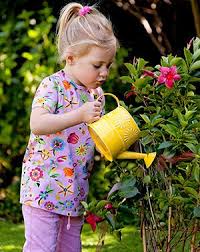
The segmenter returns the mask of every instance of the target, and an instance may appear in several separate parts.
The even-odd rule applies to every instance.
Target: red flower
[[[161,154],[157,160],[157,169],[161,171],[163,171],[168,168],[166,161],[167,160],[165,156],[162,155]]]
[[[195,158],[195,154],[189,151],[187,152],[183,152],[181,155],[177,156],[174,157],[169,160],[169,162],[171,162],[173,164],[178,163],[176,162],[188,160]]]
[[[87,212],[86,221],[89,225],[90,224],[91,227],[94,232],[96,229],[96,225],[98,222],[102,222],[104,219],[101,217],[94,214],[90,212]]]
[[[135,89],[135,86],[133,86],[132,85],[131,90],[127,91],[125,94],[125,98],[128,99],[129,97],[137,95],[137,93]]]
[[[144,70],[143,72],[143,76],[148,76],[154,78],[156,76],[153,72],[148,70]]]
[[[173,88],[174,84],[174,81],[180,80],[181,78],[179,74],[177,74],[177,70],[176,66],[171,66],[173,67],[160,67],[160,75],[158,77],[158,83],[165,83],[166,87],[169,89]]]
[[[108,203],[104,206],[104,210],[105,209],[109,211],[113,214],[117,213],[116,212],[115,209],[112,204],[113,203]]]
[[[109,210],[113,209],[113,205],[111,203],[107,203],[104,207],[105,209]]]

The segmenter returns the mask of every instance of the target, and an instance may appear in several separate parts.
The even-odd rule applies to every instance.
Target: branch
[[[191,5],[194,18],[194,20],[196,31],[198,37],[200,37],[200,7],[198,1],[199,0],[191,0]]]

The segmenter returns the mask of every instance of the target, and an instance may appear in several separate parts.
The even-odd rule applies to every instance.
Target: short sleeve
[[[51,113],[56,113],[56,109],[58,100],[58,91],[57,93],[58,87],[58,81],[53,78],[49,77],[45,77],[47,78],[43,79],[38,88],[35,94],[32,105],[32,109],[39,107],[43,108],[47,110]]]
[[[105,98],[103,94],[104,94],[104,93],[101,87],[100,87],[98,88],[97,89],[98,97],[102,96],[101,102],[102,104],[102,110],[101,115],[104,115],[105,113]]]

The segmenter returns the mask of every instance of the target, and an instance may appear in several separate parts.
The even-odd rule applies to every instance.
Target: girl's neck
[[[69,71],[69,67],[67,65],[64,67],[64,71],[66,75],[66,76],[78,85],[77,80],[76,82],[76,78],[74,78],[74,77],[70,70]]]

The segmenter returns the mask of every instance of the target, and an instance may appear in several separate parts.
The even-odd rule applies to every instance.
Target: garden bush
[[[125,64],[128,70],[128,75],[120,77],[122,81],[131,88],[125,94],[125,102],[120,102],[132,115],[141,130],[140,138],[137,148],[140,152],[148,153],[156,151],[158,156],[149,169],[145,166],[143,160],[125,160],[118,162],[114,161],[108,165],[108,176],[112,183],[107,198],[99,201],[93,201],[88,204],[83,203],[86,210],[87,220],[95,231],[96,224],[105,220],[111,231],[120,238],[122,228],[126,225],[131,223],[141,227],[144,251],[195,251],[199,248],[200,220],[200,130],[200,99],[198,87],[200,80],[200,38],[194,38],[183,51],[183,57],[170,55],[161,57],[160,64],[152,67],[142,58],[134,59],[132,64],[128,63]]]

